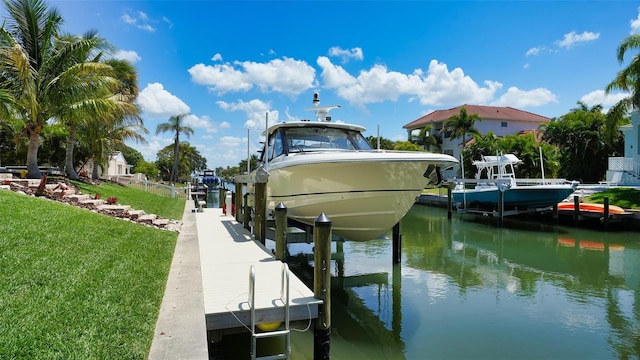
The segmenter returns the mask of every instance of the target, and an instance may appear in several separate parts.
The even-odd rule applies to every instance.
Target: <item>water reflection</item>
[[[487,219],[456,215],[448,222],[445,210],[416,205],[402,221],[402,264],[392,266],[390,239],[365,242],[349,242],[335,246],[336,258],[332,265],[335,278],[332,290],[333,309],[332,356],[339,359],[508,358],[637,358],[640,354],[640,302],[636,301],[640,285],[640,250],[637,233],[623,232],[603,232],[550,226],[509,220],[499,229]],[[297,273],[313,265],[306,257],[294,255],[310,250],[311,245],[291,245],[289,251],[298,260]],[[308,357],[303,349],[298,349],[303,358]]]

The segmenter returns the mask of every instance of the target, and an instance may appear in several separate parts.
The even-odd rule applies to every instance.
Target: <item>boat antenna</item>
[[[332,118],[328,115],[330,110],[337,108],[340,108],[340,105],[323,106],[319,106],[320,103],[319,94],[318,92],[315,92],[313,98],[313,103],[314,107],[304,109],[310,111],[315,111],[317,120],[321,122],[330,122]]]

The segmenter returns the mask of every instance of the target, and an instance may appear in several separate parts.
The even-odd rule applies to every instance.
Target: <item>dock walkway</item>
[[[223,215],[220,208],[205,208],[202,212],[196,213],[196,219],[201,265],[204,308],[207,330],[225,330],[237,328],[250,327],[249,288],[250,268],[253,264],[255,271],[256,323],[270,323],[284,321],[284,304],[280,301],[283,263],[275,259],[269,250],[253,238],[247,230],[231,216]],[[290,321],[317,318],[318,306],[322,301],[315,298],[313,292],[291,272],[290,277]]]
[[[250,326],[250,312],[248,300],[250,265],[255,267],[256,288],[255,293],[257,323],[270,323],[284,321],[284,305],[280,300],[282,262],[276,260],[264,246],[255,240],[247,230],[232,217],[223,215],[220,208],[205,208],[196,213],[193,201],[187,201],[183,217],[183,222],[176,246],[149,356],[149,360],[208,359],[207,330],[218,330],[223,335],[227,330],[233,332]],[[313,292],[291,273],[290,278],[290,321],[317,318],[319,299],[315,298]]]

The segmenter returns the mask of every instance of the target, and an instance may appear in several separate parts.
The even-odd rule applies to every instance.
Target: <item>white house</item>
[[[631,114],[631,123],[620,127],[624,137],[624,157],[610,157],[608,163],[608,169],[606,175],[606,182],[611,184],[622,185],[631,185],[640,186],[640,112],[636,111]]]
[[[447,133],[442,131],[445,121],[451,117],[460,113],[460,109],[464,107],[469,115],[477,114],[481,120],[474,123],[474,127],[483,135],[490,131],[494,132],[497,136],[502,136],[535,130],[543,123],[549,122],[552,119],[529,112],[509,107],[486,106],[480,105],[468,105],[466,104],[449,109],[434,111],[411,122],[403,126],[407,130],[410,138],[412,132],[416,132],[430,125],[434,131],[434,135],[442,138],[442,152],[459,159],[462,148],[463,139],[452,139]],[[468,134],[468,138],[463,140],[466,142],[472,137]]]
[[[111,154],[108,160],[106,173],[102,167],[100,167],[99,172],[99,177],[109,179],[117,177],[132,177],[132,169],[133,165],[127,164],[126,160],[121,152],[118,151]],[[78,172],[84,172],[91,175],[93,167],[93,161],[89,160]]]

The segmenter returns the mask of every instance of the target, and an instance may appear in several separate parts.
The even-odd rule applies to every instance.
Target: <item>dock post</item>
[[[447,206],[447,219],[450,220],[452,219],[452,189],[449,187],[447,187],[447,201],[448,199]]]
[[[255,238],[259,241],[264,245],[266,236],[266,183],[255,183],[255,211],[256,215],[255,222]]]
[[[218,207],[220,208],[224,208],[224,201],[226,194],[226,189],[222,187],[219,190],[219,202]]]
[[[393,244],[392,246],[393,258],[392,263],[395,264],[399,264],[401,260],[401,233],[400,222],[399,222],[393,227],[392,234],[392,240]]]
[[[235,196],[234,201],[235,213],[235,217],[236,221],[241,222],[242,220],[242,215],[241,217],[242,209],[242,190],[243,184],[236,181],[235,186]]]
[[[579,203],[579,197],[580,196],[576,195],[574,197],[574,222],[575,226],[578,226],[580,210]]]
[[[276,260],[280,260],[286,263],[286,250],[287,246],[286,242],[287,224],[287,208],[281,201],[275,208],[275,256]]]
[[[504,192],[501,185],[499,185],[498,198],[498,213],[499,218],[498,220],[499,224],[499,228],[503,226],[504,214]]]
[[[610,214],[608,213],[610,212],[609,205],[609,197],[604,197],[604,215],[603,213],[604,218],[604,220],[603,218],[605,230],[608,230],[609,218]]]
[[[314,360],[321,360],[330,359],[331,310],[331,221],[325,213],[321,213],[315,220],[314,235],[314,296],[323,301],[318,307],[318,316],[314,321]]]
[[[250,230],[251,212],[251,211],[248,200],[249,194],[247,193],[245,194],[244,195],[244,213],[243,224],[245,229]]]

